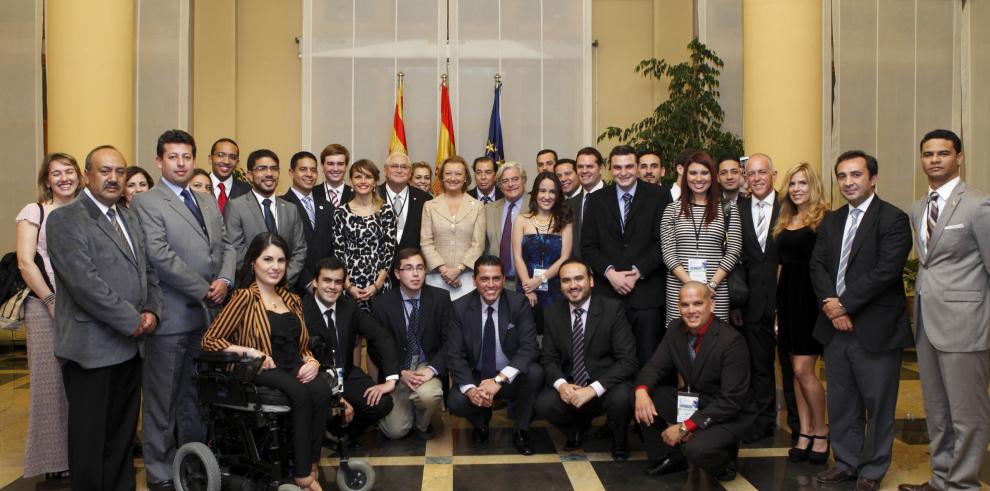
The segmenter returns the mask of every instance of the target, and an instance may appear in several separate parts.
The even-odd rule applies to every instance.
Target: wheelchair
[[[262,359],[242,358],[239,354],[222,352],[203,352],[196,358],[197,374],[193,377],[197,387],[199,405],[207,426],[207,443],[191,442],[179,447],[173,462],[173,481],[178,491],[218,491],[222,490],[279,491],[299,490],[291,476],[292,462],[292,437],[289,400],[281,391],[251,383],[261,366]],[[338,418],[332,417],[328,429],[336,439],[336,449],[340,461],[336,476],[337,488],[345,490],[364,491],[373,488],[376,472],[366,461],[347,457],[348,440],[345,429]],[[341,379],[334,370],[324,370],[320,376],[328,377],[332,391],[331,410],[343,413],[343,404]]]

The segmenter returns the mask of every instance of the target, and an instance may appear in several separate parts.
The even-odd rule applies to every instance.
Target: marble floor
[[[583,451],[563,452],[564,436],[541,421],[535,424],[532,433],[536,454],[526,457],[517,454],[511,444],[511,430],[503,411],[496,412],[490,441],[481,445],[472,442],[469,425],[463,420],[443,414],[435,424],[444,428],[435,439],[425,442],[412,438],[396,441],[384,441],[377,432],[367,432],[361,438],[362,449],[354,455],[365,459],[376,468],[376,490],[506,490],[514,487],[544,491],[559,490],[624,490],[641,489],[664,490],[795,490],[819,488],[813,476],[824,467],[789,463],[786,458],[790,437],[782,428],[771,438],[742,446],[738,477],[733,482],[719,483],[702,470],[692,470],[653,479],[642,473],[647,464],[639,439],[631,435],[632,458],[626,463],[611,462],[608,438],[588,438]],[[4,349],[0,355],[0,490],[46,490],[69,489],[65,482],[21,478],[30,386],[23,349],[13,349],[0,345]],[[928,478],[927,438],[916,361],[909,351],[904,358],[901,374],[893,464],[883,483],[883,489],[894,489],[902,482],[920,483]],[[321,467],[327,482],[323,489],[336,489],[333,481],[337,460],[326,450]],[[144,484],[142,462],[137,459],[138,483]],[[990,482],[990,461],[984,465],[984,482]],[[853,489],[851,484],[832,489]]]

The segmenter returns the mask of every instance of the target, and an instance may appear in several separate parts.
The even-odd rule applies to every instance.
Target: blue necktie
[[[632,196],[630,193],[624,193],[622,197],[624,202],[622,218],[621,228],[624,233],[624,227],[626,226],[631,206]]]
[[[411,370],[417,368],[412,365],[412,358],[421,354],[421,349],[419,339],[419,320],[418,299],[409,299],[405,301],[411,304],[411,312],[407,321],[407,342],[406,346],[407,350],[406,357],[404,361],[404,366]],[[418,360],[421,362],[425,360]]]
[[[264,219],[267,230],[272,233],[277,233],[277,229],[275,219],[270,206],[272,202],[270,199],[267,198],[262,200],[262,204],[264,213]]]
[[[181,196],[185,205],[196,219],[205,235],[207,231],[204,218],[197,204],[188,188],[181,190]]]
[[[697,354],[696,349],[697,344],[699,339],[697,335],[689,334],[689,341],[688,345],[689,349],[689,358],[692,363],[695,359]]]
[[[494,308],[490,306],[487,309],[487,319],[484,326],[481,355],[481,367],[480,374],[482,380],[492,378],[498,373],[495,366],[496,362],[495,350],[496,348],[495,324],[493,318]]]

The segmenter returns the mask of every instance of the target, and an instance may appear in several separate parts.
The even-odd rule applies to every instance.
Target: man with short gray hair
[[[513,225],[524,203],[521,199],[525,193],[527,178],[525,171],[519,163],[510,161],[503,164],[496,173],[496,182],[504,197],[485,206],[486,220],[486,253],[501,258],[505,281],[505,288],[515,290],[517,282],[517,276],[513,259],[511,238]]]

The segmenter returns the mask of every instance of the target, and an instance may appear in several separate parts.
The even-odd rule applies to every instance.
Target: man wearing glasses
[[[383,200],[391,204],[395,212],[397,220],[396,237],[397,251],[408,248],[416,249],[420,248],[420,231],[422,220],[423,205],[433,197],[420,189],[409,186],[411,172],[410,159],[406,154],[397,152],[389,155],[385,163],[385,183],[378,186],[378,191]]]
[[[525,205],[521,199],[525,191],[527,179],[524,169],[516,162],[506,162],[498,170],[496,174],[496,182],[504,197],[485,206],[486,220],[486,254],[495,256],[500,258],[505,278],[505,288],[515,291],[517,278],[512,253],[511,231],[521,207]]]
[[[250,192],[251,188],[248,184],[237,180],[233,175],[239,161],[239,150],[236,142],[228,138],[222,138],[213,143],[209,157],[212,168],[210,175],[214,196],[217,200],[220,212],[223,213],[226,203],[230,200]]]

